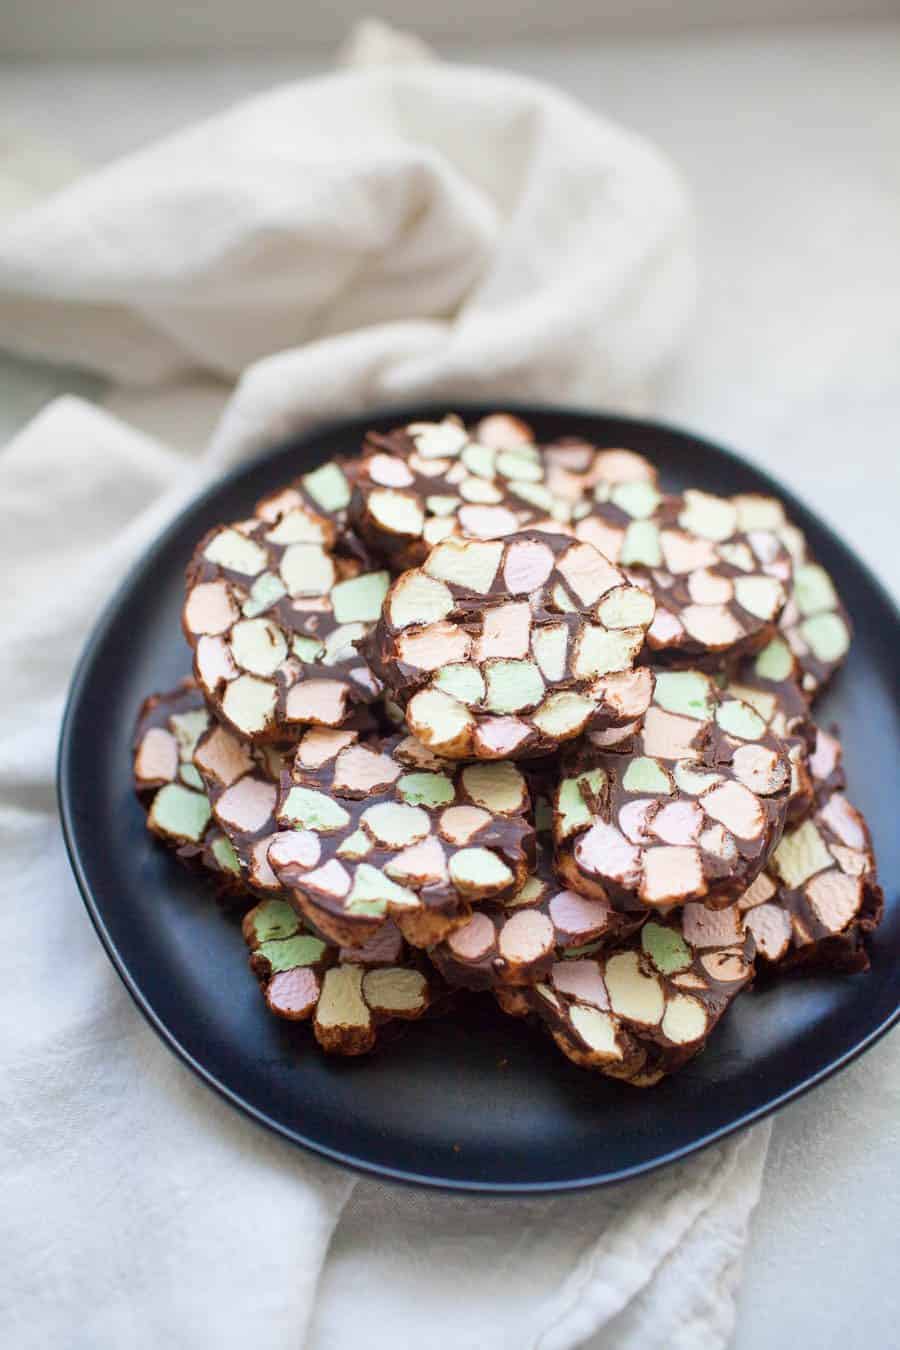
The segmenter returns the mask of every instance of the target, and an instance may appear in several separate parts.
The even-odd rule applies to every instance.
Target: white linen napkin
[[[523,395],[644,406],[688,311],[692,269],[685,198],[671,170],[652,149],[539,85],[494,72],[412,64],[324,78],[276,91],[82,180],[0,224],[0,345],[146,386],[140,397],[114,396],[182,444],[237,379],[210,448],[197,458],[75,398],[55,401],[0,453],[0,564],[15,583],[4,589],[0,665],[0,862],[7,924],[1,949],[0,1224],[0,1342],[25,1350],[47,1347],[313,1347],[424,1345],[430,1350],[726,1345],[733,1321],[735,1280],[768,1140],[766,1125],[658,1175],[606,1192],[513,1202],[414,1192],[351,1177],[272,1138],[227,1109],[159,1044],[129,1002],[92,932],[64,858],[53,798],[54,751],[68,676],[96,614],[122,570],[216,466],[296,427],[395,398]],[[391,39],[380,31],[360,46],[384,66]]]

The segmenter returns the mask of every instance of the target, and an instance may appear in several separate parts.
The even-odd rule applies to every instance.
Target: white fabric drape
[[[0,733],[0,850],[7,939],[0,946],[4,1073],[0,1076],[1,1342],[21,1350],[58,1347],[325,1347],[420,1345],[432,1350],[556,1350],[576,1346],[717,1348],[727,1342],[746,1223],[757,1197],[769,1127],[764,1126],[660,1175],[607,1192],[516,1202],[419,1193],[355,1179],[271,1138],[227,1109],[163,1048],[134,1011],[94,936],[65,862],[53,799],[54,750],[68,677],[94,617],[122,569],[214,468],[315,420],[401,399],[523,396],[643,408],[688,316],[693,284],[689,210],[675,173],[653,149],[541,86],[502,73],[421,63],[407,44],[402,65],[390,65],[390,35],[372,34],[354,50],[378,65],[276,90],[26,206],[22,181],[0,192],[0,346],[89,369],[111,381],[115,416],[74,398],[53,402],[0,455],[0,564],[14,583],[3,590]],[[197,451],[224,403],[211,443]]]

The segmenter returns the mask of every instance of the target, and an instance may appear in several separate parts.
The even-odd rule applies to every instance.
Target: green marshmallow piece
[[[738,604],[758,619],[769,620],[779,611],[784,599],[783,591],[779,582],[770,576],[743,576],[736,579],[734,583],[735,598]]]
[[[849,649],[850,637],[847,627],[839,614],[826,612],[808,618],[801,624],[800,631],[816,658],[823,663],[831,663],[841,660]]]
[[[180,775],[182,782],[200,792],[205,791],[203,781],[196,767],[192,764],[182,764],[180,771]]]
[[[561,584],[557,583],[553,589],[553,599],[555,607],[562,613],[576,612],[578,607]]]
[[[433,495],[426,498],[426,509],[434,516],[441,517],[452,515],[460,503],[460,497],[449,495]]]
[[[304,476],[302,480],[305,490],[322,509],[329,512],[336,512],[345,508],[350,502],[350,487],[342,470],[336,464],[328,463]]]
[[[278,575],[267,572],[256,579],[242,608],[243,615],[248,618],[256,617],[263,613],[270,608],[287,593],[284,583]]]
[[[336,621],[341,624],[353,622],[376,622],[380,615],[383,601],[389,585],[389,575],[386,570],[362,575],[336,584],[331,590],[331,598]]]
[[[533,721],[538,730],[551,737],[563,737],[568,735],[585,722],[594,711],[596,706],[590,698],[570,690],[562,690],[549,696],[533,714]]]
[[[670,795],[673,790],[668,774],[656,760],[650,757],[642,756],[631,761],[623,777],[623,786],[626,791],[639,794]]]
[[[386,914],[387,904],[385,900],[381,899],[368,900],[357,897],[348,901],[346,907],[348,912],[357,915],[369,917],[381,917]]]
[[[627,630],[623,631],[613,628],[607,629],[590,624],[583,627],[574,661],[574,670],[577,675],[584,678],[603,675],[628,669],[631,663],[636,645],[633,633]],[[637,635],[637,645],[640,645],[640,635]]]
[[[364,830],[358,829],[345,839],[336,850],[338,857],[352,859],[364,857],[373,850],[373,842]]]
[[[598,613],[601,620],[606,626],[617,629],[648,626],[652,620],[656,603],[650,594],[636,587],[620,588],[614,591],[600,603]]]
[[[686,969],[692,964],[692,953],[683,938],[673,930],[651,921],[642,928],[641,939],[642,947],[660,973],[669,975]]]
[[[388,488],[374,490],[369,499],[369,511],[382,527],[399,535],[420,536],[424,523],[424,515],[419,500]]]
[[[576,959],[582,957],[588,956],[599,950],[605,945],[603,940],[601,939],[596,941],[578,946],[574,946],[565,948],[561,951],[561,955],[564,960]]]
[[[487,666],[487,707],[497,714],[508,714],[536,706],[544,697],[544,684],[538,667],[529,660],[497,659]]]
[[[738,684],[734,683],[727,686],[729,694],[753,708],[768,725],[776,714],[778,706],[778,701],[774,695]]]
[[[735,502],[738,513],[738,527],[741,532],[760,531],[777,532],[785,523],[784,511],[780,503],[774,499],[747,495]]]
[[[732,698],[720,705],[716,711],[716,720],[720,727],[729,734],[743,740],[756,740],[765,733],[765,723],[761,717],[745,703]]]
[[[440,669],[434,680],[434,684],[449,695],[470,706],[479,703],[484,697],[485,691],[484,680],[479,669],[474,666],[462,664],[450,664]]]
[[[461,459],[469,473],[484,479],[492,479],[494,475],[496,452],[490,447],[484,446],[476,442],[469,442],[464,448],[461,455]]]
[[[759,652],[755,660],[754,667],[757,676],[763,679],[774,681],[781,681],[789,678],[793,670],[793,657],[787,643],[782,638],[774,638],[768,645]]]
[[[677,786],[684,793],[694,796],[698,796],[709,787],[722,782],[722,775],[703,771],[699,766],[685,761],[676,761],[674,768],[674,775]]]
[[[355,622],[342,625],[327,635],[324,642],[324,651],[321,662],[325,665],[330,665],[353,660],[357,657],[357,652],[354,644],[365,636],[366,628],[364,624],[359,622]]]
[[[571,779],[563,779],[560,785],[557,801],[557,812],[561,818],[559,827],[560,838],[565,839],[574,830],[590,824],[592,819],[592,812],[581,791],[582,784],[588,787],[595,796],[599,796],[606,781],[605,771],[601,768],[596,768]]]
[[[638,564],[654,567],[660,566],[662,562],[659,531],[655,523],[644,520],[633,520],[627,528],[618,561],[624,566]]]
[[[408,773],[401,776],[397,785],[405,803],[436,808],[450,804],[454,799],[455,791],[453,784],[443,773],[421,771]]]
[[[793,582],[793,594],[802,616],[808,616],[835,608],[838,603],[837,593],[828,575],[820,565],[808,562],[795,570]]]
[[[640,481],[620,483],[613,487],[610,493],[610,500],[633,519],[646,519],[654,512],[661,499],[658,491],[651,484]]]
[[[314,965],[323,957],[327,945],[317,938],[306,934],[300,934],[283,940],[266,941],[260,944],[256,950],[269,964],[273,974],[304,966]]]
[[[210,820],[211,809],[206,796],[175,783],[170,783],[160,789],[154,798],[149,814],[152,821],[164,834],[198,843],[202,838]]]
[[[814,822],[808,819],[795,830],[785,833],[773,855],[772,862],[789,889],[798,889],[812,876],[831,867],[834,860]]]
[[[700,720],[706,720],[711,714],[710,685],[708,678],[699,672],[691,671],[658,672],[655,679],[654,702],[667,711],[676,714]]]
[[[212,841],[211,851],[221,869],[237,876],[241,875],[240,864],[234,848],[229,839],[223,835],[219,835]]]
[[[590,509],[587,503],[582,503],[577,507],[573,508],[570,504],[563,499],[551,494],[551,503],[548,509],[548,513],[552,519],[568,524],[573,518],[578,518],[576,513],[583,507],[582,514],[588,514]]]
[[[509,480],[507,486],[510,493],[543,510],[556,516],[556,509],[558,504],[552,493],[543,483],[518,480]]]
[[[198,741],[207,729],[210,722],[208,712],[201,710],[172,715],[170,723],[178,744],[180,761],[187,761],[191,760]]]
[[[303,635],[298,635],[293,638],[292,649],[295,655],[302,661],[310,663],[315,662],[325,652],[325,646],[321,640]]]
[[[255,942],[258,945],[265,942],[282,940],[293,936],[301,931],[301,922],[298,915],[287,902],[280,900],[272,900],[261,903],[250,914]]]
[[[530,482],[540,482],[543,477],[543,470],[541,466],[532,456],[518,453],[514,451],[508,451],[498,454],[496,464],[498,472],[507,479]]]
[[[352,890],[345,907],[348,912],[356,914],[382,915],[386,912],[387,904],[391,903],[405,907],[418,907],[419,903],[418,899],[412,891],[393,882],[378,869],[369,864],[362,863],[357,867]]]
[[[531,875],[513,897],[507,899],[504,903],[506,910],[535,903],[541,899],[545,891],[545,884],[537,876]]]
[[[309,829],[322,832],[329,832],[343,828],[350,823],[350,815],[338,803],[324,793],[302,787],[293,787],[288,794],[281,811],[282,818],[301,829]]]
[[[504,813],[516,811],[523,803],[525,783],[521,774],[514,764],[508,761],[495,761],[486,763],[476,763],[468,765],[462,770],[462,784],[475,803],[490,811]]]
[[[561,681],[565,675],[568,638],[568,632],[563,623],[549,627],[536,629],[532,635],[532,649],[536,660],[545,678],[550,681]]]
[[[255,577],[265,569],[268,560],[266,552],[256,543],[236,530],[228,528],[218,532],[204,550],[204,557],[220,566],[245,576]]]
[[[679,523],[685,530],[701,537],[714,541],[724,541],[734,533],[737,523],[737,511],[729,500],[715,498],[703,493],[687,491],[685,495],[685,504],[678,517]]]
[[[449,865],[449,873],[452,880],[458,885],[491,888],[507,884],[512,881],[512,874],[509,869],[497,855],[485,848],[475,847],[462,849],[451,857]]]
[[[393,848],[404,848],[424,838],[429,833],[429,821],[427,815],[418,807],[391,801],[383,801],[366,808],[361,819],[362,824],[382,846]]]

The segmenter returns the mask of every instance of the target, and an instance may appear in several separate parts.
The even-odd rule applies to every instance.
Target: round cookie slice
[[[309,731],[298,745],[292,768],[283,775],[277,813],[280,832],[269,848],[269,863],[304,915],[330,942],[361,947],[391,918],[411,944],[424,947],[439,941],[469,918],[472,902],[512,895],[522,887],[534,862],[534,838],[527,781],[512,763],[454,765],[437,759],[411,737],[361,739],[354,731]]]
[[[422,567],[405,572],[389,587],[380,621],[361,646],[374,672],[405,712],[409,730],[435,753],[454,758],[507,759],[548,753],[588,727],[621,726],[640,718],[648,705],[653,681],[649,671],[633,668],[653,616],[653,601],[590,545],[558,534],[529,529],[500,541],[446,539],[434,547]]]
[[[182,863],[204,866],[227,891],[243,891],[242,872],[232,844],[214,820],[204,784],[192,760],[196,744],[210,726],[212,720],[200,692],[190,678],[171,691],[149,696],[140,707],[133,740],[133,779],[138,798],[147,813],[147,828],[173,850]]]
[[[423,563],[432,545],[449,536],[478,539],[502,538],[525,524],[554,515],[558,505],[544,483],[544,468],[528,427],[504,414],[494,414],[470,432],[452,415],[437,423],[418,422],[385,434],[369,433],[362,458],[353,467],[354,488],[349,515],[355,530],[376,556],[384,560],[395,573]]]
[[[790,788],[790,767],[784,747],[753,708],[719,689],[711,676],[699,671],[657,671],[652,703],[641,727],[629,740],[607,750],[588,744],[577,750],[567,764],[556,795],[554,823],[558,874],[574,891],[606,899],[616,908],[627,911],[646,907],[667,910],[699,898],[714,906],[725,906],[739,897],[763,869],[783,831]]]
[[[747,927],[754,936],[761,966],[785,969],[829,968],[853,972],[868,969],[869,961],[864,938],[880,924],[883,911],[883,893],[877,881],[877,868],[870,834],[864,818],[845,796],[841,746],[835,737],[820,729],[810,762],[816,798],[803,822],[786,830],[767,867],[738,901]]]
[[[655,470],[642,456],[620,449],[601,450],[583,441],[563,440],[539,447],[531,428],[518,418],[498,411],[467,430],[452,414],[439,423],[415,423],[386,434],[369,433],[361,460],[352,465],[353,493],[349,515],[355,529],[376,557],[382,558],[394,573],[422,564],[431,546],[450,536],[477,539],[499,539],[527,525],[553,520],[566,525],[588,511],[590,495],[608,493],[615,483],[644,479],[655,482]]]
[[[278,516],[274,524],[260,517],[214,528],[201,541],[187,569],[187,592],[181,621],[194,653],[194,673],[213,713],[240,736],[255,743],[296,741],[307,725],[341,726],[377,697],[380,688],[355,647],[379,615],[389,579],[387,571],[363,571],[359,560],[331,550],[336,536],[334,522],[297,505]]]
[[[716,911],[692,902],[667,920],[653,915],[636,935],[616,950],[554,964],[548,977],[531,988],[497,994],[502,1007],[512,1014],[537,1013],[564,1054],[575,1063],[637,1086],[651,1086],[701,1052],[721,1016],[753,979],[753,941],[746,932],[736,905]]]
[[[409,956],[399,930],[387,924],[371,942],[356,951],[336,949],[305,930],[296,912],[286,902],[270,898],[254,908],[243,919],[243,935],[251,953],[249,965],[258,979],[270,1010],[277,1016],[292,1021],[311,1019],[316,1040],[327,1053],[351,1056],[367,1053],[375,1047],[378,1030],[385,1022],[397,1018],[413,1021],[425,1013],[434,998],[434,984],[421,962]]]
[[[691,489],[677,496],[663,496],[651,482],[637,481],[614,486],[605,500],[593,501],[590,514],[576,524],[576,536],[590,542],[654,594],[657,609],[646,641],[652,660],[672,665],[719,670],[757,651],[773,637],[786,601],[792,570],[791,556],[776,532],[764,529],[742,529],[738,509],[731,500]]]
[[[503,902],[481,903],[466,924],[428,951],[432,961],[450,986],[481,990],[499,987],[529,985],[547,977],[555,963],[567,958],[587,955],[627,938],[644,921],[645,914],[626,915],[614,911],[605,899],[588,898],[566,889],[554,875],[551,849],[541,846],[536,866],[520,890]]]

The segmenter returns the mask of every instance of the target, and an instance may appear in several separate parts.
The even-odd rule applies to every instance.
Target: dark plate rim
[[[72,730],[82,693],[91,678],[94,659],[119,608],[151,554],[161,550],[182,525],[184,519],[227,485],[243,477],[257,464],[292,447],[299,450],[315,443],[317,439],[368,418],[374,421],[392,415],[402,422],[442,415],[451,406],[467,423],[498,407],[527,420],[529,416],[612,420],[635,429],[651,429],[691,441],[694,446],[740,468],[750,468],[768,492],[780,498],[794,516],[811,518],[832,549],[849,559],[891,614],[894,623],[900,630],[900,606],[865,561],[824,521],[764,469],[742,455],[684,427],[657,419],[636,417],[609,410],[576,405],[502,400],[486,403],[451,399],[400,405],[383,405],[353,417],[322,420],[311,429],[265,448],[252,458],[217,476],[189,499],[137,558],[100,613],[76,663],[63,712],[57,760],[57,796],[64,842],[76,883],[96,933],[133,1002],[165,1045],[204,1083],[243,1114],[285,1140],[358,1174],[429,1189],[504,1197],[557,1193],[613,1185],[642,1176],[688,1157],[777,1112],[852,1063],[900,1021],[900,1000],[890,1013],[849,1050],[767,1102],[679,1148],[613,1171],[556,1182],[524,1181],[510,1183],[444,1178],[378,1163],[330,1147],[269,1116],[208,1070],[184,1045],[159,1016],[131,974],[127,961],[113,940],[88,883],[73,815]]]

